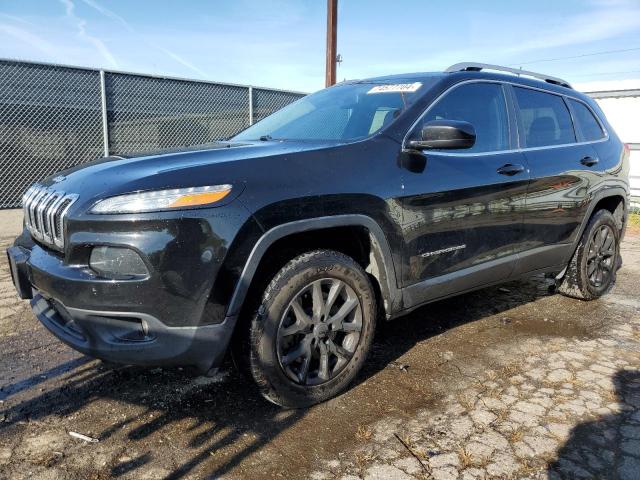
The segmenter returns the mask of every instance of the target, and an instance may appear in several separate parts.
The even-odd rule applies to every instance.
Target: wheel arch
[[[239,315],[260,268],[269,256],[272,248],[280,242],[290,239],[294,240],[303,235],[318,235],[333,229],[358,228],[365,232],[369,239],[370,245],[367,273],[377,281],[383,304],[387,317],[399,308],[401,301],[401,292],[397,286],[397,277],[390,247],[386,237],[378,223],[370,217],[360,214],[346,214],[333,216],[319,217],[295,221],[279,225],[270,229],[261,236],[255,244],[249,255],[234,289],[227,310],[227,317]]]
[[[590,216],[602,209],[607,210],[613,215],[616,225],[622,236],[623,231],[626,225],[626,212],[627,208],[625,198],[621,195],[615,195],[615,194],[600,198],[593,208]]]
[[[588,210],[583,219],[575,239],[570,249],[570,254],[565,263],[567,266],[574,256],[579,243],[585,231],[590,220],[596,212],[602,209],[606,209],[612,213],[620,230],[620,240],[622,240],[626,226],[628,202],[628,191],[622,187],[617,186],[607,188],[595,194],[592,199]],[[559,280],[563,278],[566,272],[566,266],[556,278]]]
[[[598,211],[602,209],[610,211],[614,217],[622,238],[626,225],[628,202],[628,191],[621,187],[611,187],[601,191],[592,198],[591,204],[582,222],[576,241],[574,242],[576,247],[586,228],[591,217]]]

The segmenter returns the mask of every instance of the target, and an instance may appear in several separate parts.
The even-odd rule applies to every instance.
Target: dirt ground
[[[550,280],[539,277],[487,289],[430,305],[379,328],[372,355],[354,386],[337,398],[307,410],[282,410],[258,398],[250,383],[228,366],[213,378],[198,377],[189,369],[150,369],[111,365],[82,356],[60,343],[36,321],[27,303],[16,299],[4,255],[0,259],[0,478],[94,479],[109,478],[271,478],[466,479],[495,478],[640,478],[640,248],[640,228],[629,232],[623,244],[624,265],[614,291],[596,302],[579,302],[552,293]],[[0,211],[0,248],[8,247],[21,225],[20,211]],[[72,431],[98,440],[91,442],[74,437]]]

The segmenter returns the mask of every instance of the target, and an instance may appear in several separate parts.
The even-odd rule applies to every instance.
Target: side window
[[[513,87],[519,108],[519,113],[524,132],[523,147],[536,147],[558,145],[574,143],[576,139],[569,111],[562,97],[526,88]]]
[[[476,132],[476,144],[471,148],[459,151],[464,152],[485,152],[509,149],[509,123],[505,99],[502,86],[495,83],[471,83],[455,88],[431,107],[420,123],[418,131],[413,135],[418,135],[423,124],[430,121],[443,119],[465,121],[473,125]]]
[[[571,99],[569,99],[569,103],[573,112],[574,118],[576,125],[576,130],[580,141],[592,141],[601,139],[605,136],[604,132],[593,114],[586,105],[581,102]]]

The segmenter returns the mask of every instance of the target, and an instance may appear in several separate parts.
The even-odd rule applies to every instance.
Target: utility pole
[[[326,75],[325,86],[328,87],[336,83],[337,55],[337,6],[338,0],[327,0],[327,24],[326,57]]]

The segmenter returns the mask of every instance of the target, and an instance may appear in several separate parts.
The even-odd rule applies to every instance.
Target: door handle
[[[497,173],[503,175],[512,176],[521,173],[525,171],[525,167],[520,164],[507,164],[497,169]]]
[[[584,165],[590,167],[597,164],[599,160],[600,159],[589,156],[585,156],[579,161]]]

